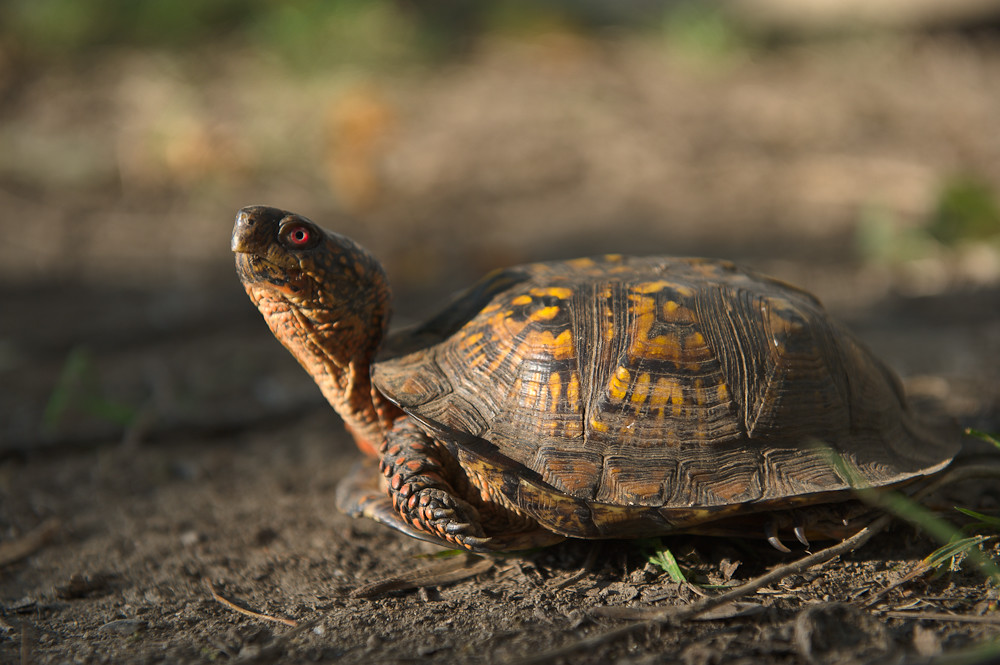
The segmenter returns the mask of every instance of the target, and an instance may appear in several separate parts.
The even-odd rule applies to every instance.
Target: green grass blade
[[[649,557],[649,561],[666,572],[673,582],[682,583],[687,583],[687,579],[671,551],[668,548],[662,547]]]
[[[989,443],[1000,449],[1000,437],[992,434],[971,428],[967,428],[964,432],[968,435],[973,436]]]
[[[67,357],[59,376],[45,407],[42,418],[43,427],[50,430],[56,428],[67,410],[78,390],[78,385],[91,366],[91,359],[89,353],[84,349],[77,347],[72,350]]]
[[[939,548],[923,559],[924,564],[932,568],[936,568],[957,556],[963,554],[968,554],[971,549],[975,548],[990,539],[990,537],[979,535],[958,539]]]
[[[954,509],[969,517],[979,520],[979,522],[973,525],[975,527],[985,527],[1000,531],[1000,517],[981,513],[965,508],[956,506]]]

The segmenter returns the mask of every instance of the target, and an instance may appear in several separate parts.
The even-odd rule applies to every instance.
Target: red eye
[[[310,230],[303,226],[296,226],[286,232],[285,236],[292,245],[300,247],[309,244],[312,238],[312,234]]]

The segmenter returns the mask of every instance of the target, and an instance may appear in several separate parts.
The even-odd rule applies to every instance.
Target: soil
[[[180,57],[138,52],[104,54],[77,66],[0,71],[0,230],[0,560],[0,661],[30,663],[514,662],[737,663],[936,662],[993,641],[996,656],[998,594],[970,564],[904,578],[940,543],[899,522],[854,553],[763,588],[738,604],[681,625],[648,626],[592,644],[581,641],[625,624],[601,608],[687,603],[794,558],[759,542],[681,536],[663,539],[696,584],[678,584],[648,560],[649,544],[575,542],[498,560],[488,570],[455,582],[360,597],[355,589],[425,566],[475,566],[368,521],[348,519],[334,508],[335,487],[360,457],[308,378],[270,335],[238,285],[227,244],[235,209],[256,202],[292,209],[360,240],[385,262],[395,288],[398,324],[414,321],[481,273],[512,262],[610,252],[729,257],[812,290],[902,375],[910,392],[975,429],[1000,431],[1000,254],[987,242],[935,245],[921,232],[949,181],[973,177],[1000,192],[1000,47],[988,40],[950,35],[899,36],[708,56],[622,36],[599,40],[555,32],[520,41],[488,40],[461,62],[382,73],[294,74],[245,51]],[[930,502],[952,520],[951,504],[995,512],[1000,500],[995,482],[980,482]],[[241,614],[218,598],[298,626]],[[546,653],[573,644],[581,647],[562,657]],[[995,559],[996,539],[983,546]]]

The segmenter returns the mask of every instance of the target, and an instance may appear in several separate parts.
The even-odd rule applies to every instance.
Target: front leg
[[[458,494],[449,479],[449,464],[454,465],[445,447],[431,438],[410,419],[401,417],[389,433],[383,448],[379,468],[386,479],[388,492],[394,510],[406,524],[419,531],[427,533],[448,544],[473,551],[487,551],[493,549],[490,545],[491,539],[485,536],[478,511]]]

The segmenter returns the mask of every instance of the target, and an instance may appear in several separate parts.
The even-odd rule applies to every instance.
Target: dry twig
[[[60,521],[56,518],[50,518],[17,540],[0,543],[0,567],[5,566],[25,558],[43,547],[56,533],[60,526]]]
[[[280,623],[293,627],[298,626],[298,622],[294,620],[265,614],[250,610],[242,607],[220,595],[216,590],[213,584],[208,578],[204,578],[204,581],[208,587],[214,599],[224,606],[237,612],[253,618]]]
[[[882,616],[893,618],[899,618],[919,620],[972,623],[977,623],[995,625],[1000,625],[1000,616],[996,615],[956,615],[944,613],[920,612],[896,611],[886,611],[878,613]]]
[[[899,579],[883,588],[873,595],[863,603],[863,607],[868,608],[873,606],[880,602],[889,592],[927,573],[931,568],[922,560],[915,568]]]
[[[449,559],[442,565],[424,567],[405,572],[399,575],[374,581],[356,588],[350,595],[355,598],[370,598],[389,592],[416,589],[422,587],[431,587],[454,583],[485,572],[491,569],[496,564],[493,560],[476,556],[465,556]]]

